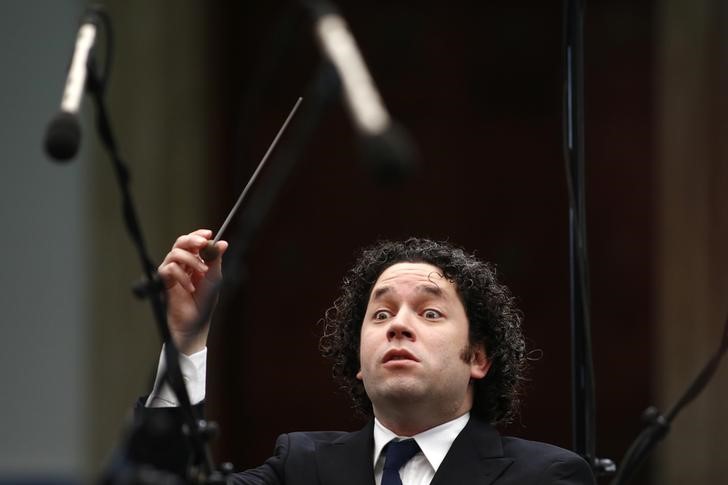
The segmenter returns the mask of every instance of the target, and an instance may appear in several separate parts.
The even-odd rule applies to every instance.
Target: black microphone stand
[[[583,456],[597,476],[612,474],[617,468],[611,460],[596,457],[595,447],[596,439],[593,365],[591,347],[589,286],[584,185],[584,98],[583,75],[583,34],[584,0],[564,0],[564,49],[565,77],[564,110],[565,114],[564,147],[569,198],[570,283],[571,289],[572,409],[572,426],[574,451]]]
[[[213,426],[200,419],[190,402],[179,365],[179,352],[170,334],[166,318],[166,306],[163,296],[164,288],[160,281],[146,247],[129,187],[130,175],[127,165],[121,158],[111,126],[104,98],[111,65],[113,40],[110,18],[100,6],[91,7],[91,14],[95,16],[106,32],[106,52],[104,69],[100,72],[96,63],[95,52],[91,53],[87,67],[87,88],[93,98],[97,115],[97,127],[100,138],[110,156],[122,197],[122,210],[126,228],[137,251],[147,284],[146,293],[150,300],[154,318],[163,341],[167,366],[165,378],[179,401],[184,423],[185,433],[188,437],[192,455],[187,479],[195,483],[219,483],[222,479],[220,474],[215,471],[207,443]],[[132,470],[145,464],[133,462],[130,458],[134,455],[133,450],[125,450],[125,457],[121,458],[121,462],[126,462],[126,466],[120,466],[115,471],[118,475],[108,475],[102,480],[113,483],[144,483],[146,479]],[[165,474],[152,474],[152,480],[156,481]],[[133,437],[128,443],[134,443]]]
[[[668,433],[672,422],[683,408],[697,397],[703,390],[716,372],[722,358],[728,350],[728,317],[724,324],[723,334],[717,350],[692,382],[678,401],[666,415],[661,414],[654,406],[647,407],[642,416],[645,427],[629,447],[623,458],[618,473],[610,485],[621,485],[627,482],[639,468],[649,454],[654,448]]]

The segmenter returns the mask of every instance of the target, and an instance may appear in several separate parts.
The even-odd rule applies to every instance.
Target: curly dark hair
[[[526,367],[525,344],[521,329],[522,314],[517,308],[508,288],[497,281],[495,267],[448,243],[419,238],[411,238],[400,242],[384,241],[362,251],[356,263],[343,279],[341,295],[323,317],[323,335],[320,341],[322,355],[332,360],[334,378],[353,400],[355,408],[366,416],[372,416],[372,404],[365,392],[363,383],[355,377],[360,368],[360,332],[371,291],[379,276],[389,267],[399,262],[428,263],[440,269],[444,277],[454,283],[468,317],[470,347],[482,343],[491,362],[490,370],[484,379],[475,381],[472,413],[492,424],[508,424],[516,415],[520,401],[521,384]]]

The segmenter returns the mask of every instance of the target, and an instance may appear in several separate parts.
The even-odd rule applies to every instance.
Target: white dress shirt
[[[202,350],[189,356],[180,353],[180,367],[190,400],[191,404],[197,404],[204,400],[205,395],[206,375],[206,363],[207,347]],[[146,407],[176,407],[180,405],[175,395],[167,383],[162,386],[161,377],[166,366],[163,346],[159,361],[154,387],[146,402]]]
[[[399,471],[403,485],[429,485],[455,439],[467,424],[470,415],[467,413],[457,418],[442,424],[411,437],[416,441],[421,451],[414,455]],[[381,485],[385,458],[381,451],[388,442],[395,438],[406,439],[410,437],[400,437],[385,427],[375,418],[373,434],[374,438],[374,450],[373,454],[374,472],[376,485]]]

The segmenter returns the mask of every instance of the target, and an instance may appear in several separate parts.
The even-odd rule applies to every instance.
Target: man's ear
[[[474,346],[471,350],[471,356],[470,360],[471,370],[471,379],[483,379],[487,374],[491,365],[491,360],[487,357],[484,346],[482,343]]]

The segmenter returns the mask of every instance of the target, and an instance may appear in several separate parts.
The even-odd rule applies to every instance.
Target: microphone
[[[45,149],[49,156],[58,161],[64,162],[69,160],[75,156],[80,145],[81,131],[78,116],[86,83],[88,71],[87,64],[96,39],[97,29],[97,17],[91,13],[86,13],[78,32],[77,38],[64,89],[59,111],[48,124],[44,142]]]
[[[344,19],[330,3],[322,1],[309,2],[309,6],[314,16],[315,32],[319,45],[327,58],[337,71],[343,91],[346,105],[353,123],[359,135],[362,155],[379,181],[386,183],[400,183],[413,171],[415,163],[415,149],[404,129],[394,122],[386,109],[354,39]]]

